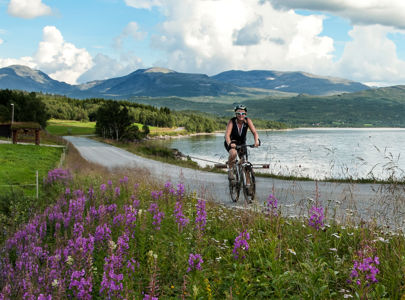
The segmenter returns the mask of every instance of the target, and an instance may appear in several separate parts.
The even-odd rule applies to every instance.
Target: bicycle
[[[248,156],[247,147],[253,148],[255,144],[249,145],[237,145],[236,149],[238,153],[235,163],[233,167],[233,171],[234,179],[229,179],[229,183],[230,195],[233,202],[238,202],[241,188],[243,191],[246,203],[251,203],[254,199],[256,191],[255,177],[254,173],[253,166],[248,160]]]

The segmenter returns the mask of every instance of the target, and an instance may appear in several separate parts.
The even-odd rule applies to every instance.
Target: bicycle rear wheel
[[[244,175],[243,182],[243,191],[246,203],[252,203],[255,197],[256,190],[255,177],[254,173],[253,168],[250,164],[244,168],[243,177]]]
[[[229,180],[229,187],[231,200],[236,203],[239,199],[240,191],[240,181],[239,176],[235,165],[233,168],[234,180]]]

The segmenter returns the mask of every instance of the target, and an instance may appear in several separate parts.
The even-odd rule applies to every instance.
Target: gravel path
[[[366,220],[375,219],[379,223],[397,227],[402,226],[405,214],[405,201],[403,188],[394,189],[390,186],[371,184],[356,184],[302,181],[290,181],[259,177],[257,181],[257,204],[262,205],[270,194],[274,194],[279,201],[279,205],[285,214],[292,215],[305,214],[316,199],[325,207],[327,207],[329,216],[336,215],[337,218],[347,220],[355,220],[357,216]],[[89,139],[84,137],[66,136],[65,139],[74,145],[83,157],[90,162],[96,163],[111,169],[116,168],[124,168],[145,169],[152,176],[163,181],[170,181],[175,184],[182,182],[188,189],[196,192],[199,197],[206,199],[212,199],[225,205],[236,205],[230,201],[227,175],[200,171],[167,164],[141,157],[116,147]],[[243,195],[236,206],[244,206]]]

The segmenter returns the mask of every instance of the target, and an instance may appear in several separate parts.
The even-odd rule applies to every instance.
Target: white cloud
[[[92,67],[92,58],[86,49],[80,49],[71,43],[65,42],[61,33],[55,26],[46,26],[43,30],[43,41],[40,42],[36,53],[33,58],[38,68],[46,73],[54,79],[74,84],[79,76]]]
[[[355,1],[349,0],[330,0],[326,1],[322,0],[265,0],[271,2],[275,7],[287,9],[302,9],[315,10],[324,12],[328,12],[333,14],[350,20],[352,24],[361,25],[374,25],[378,24],[386,26],[390,26],[401,29],[405,29],[405,2],[402,0],[359,0]]]
[[[63,36],[57,28],[53,26],[47,26],[43,28],[43,41],[40,42],[37,50],[33,57],[23,57],[15,59],[13,58],[0,59],[0,66],[4,67],[15,64],[25,65],[42,71],[46,73],[53,79],[66,82],[71,84],[75,84],[79,76],[91,68],[93,64],[91,55],[84,49],[80,49],[71,43],[64,41]]]
[[[41,0],[10,0],[8,7],[8,13],[13,16],[28,19],[39,17],[40,16],[49,15],[53,12],[50,7],[42,3]]]
[[[121,34],[119,36],[115,38],[115,43],[114,43],[116,48],[121,48],[122,46],[123,40],[128,37],[130,37],[134,39],[135,40],[140,40],[144,39],[147,35],[147,33],[139,31],[138,23],[134,22],[130,22],[123,30]]]
[[[125,3],[129,6],[140,9],[152,9],[152,7],[156,6],[160,6],[162,5],[162,1],[160,0],[125,0]]]
[[[93,67],[87,71],[78,78],[78,82],[87,82],[95,80],[110,79],[108,78],[123,76],[128,74],[138,69],[143,67],[142,60],[131,53],[127,53],[120,56],[118,60],[110,57],[103,54],[98,54],[94,57],[93,62]]]
[[[348,33],[353,40],[346,44],[342,57],[337,63],[335,72],[344,77],[364,82],[371,82],[375,85],[399,84],[405,82],[405,75],[403,71],[405,68],[405,61],[399,59],[397,55],[395,43],[387,37],[387,33],[394,32],[393,28],[378,25],[372,26],[356,26]]]
[[[165,50],[168,57],[167,66],[172,69],[183,71],[212,74],[230,69],[267,69],[290,70],[303,70],[309,72],[327,73],[332,63],[333,41],[330,37],[319,36],[323,29],[323,17],[318,15],[304,16],[296,14],[293,10],[283,11],[274,9],[269,2],[264,3],[257,0],[190,0],[180,6],[176,0],[166,0],[165,5],[166,20],[161,26],[161,35],[153,37],[153,46]]]

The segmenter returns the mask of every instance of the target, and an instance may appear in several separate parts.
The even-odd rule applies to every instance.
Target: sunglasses
[[[236,112],[236,115],[244,116],[247,114],[244,112]]]

